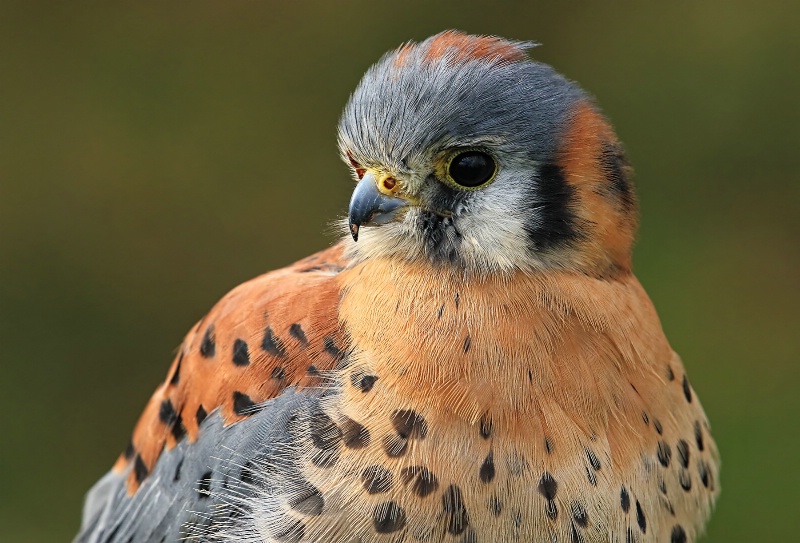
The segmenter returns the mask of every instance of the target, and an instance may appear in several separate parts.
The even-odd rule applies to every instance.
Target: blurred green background
[[[330,221],[344,212],[352,184],[335,151],[335,127],[340,111],[363,71],[389,48],[451,27],[542,42],[532,53],[591,91],[615,124],[636,169],[642,208],[642,227],[635,260],[637,273],[653,298],[675,349],[681,354],[710,417],[723,456],[722,496],[705,542],[797,541],[800,443],[800,287],[800,68],[800,3],[778,1],[533,3],[387,2],[34,2],[0,2],[0,439],[0,540],[19,542],[66,541],[77,530],[83,493],[114,461],[151,391],[159,383],[184,332],[229,288],[264,271],[290,262],[330,243]]]

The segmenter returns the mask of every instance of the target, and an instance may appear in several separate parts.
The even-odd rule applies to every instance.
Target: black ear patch
[[[580,221],[574,211],[577,195],[574,187],[567,183],[562,166],[555,164],[545,164],[540,169],[538,178],[533,186],[528,207],[530,211],[530,217],[525,224],[525,230],[535,250],[541,251],[572,244],[583,236]]]
[[[630,210],[635,204],[635,198],[630,179],[630,167],[621,145],[607,141],[602,146],[599,158],[600,166],[602,173],[606,180],[606,189],[604,193],[619,202],[625,211]]]

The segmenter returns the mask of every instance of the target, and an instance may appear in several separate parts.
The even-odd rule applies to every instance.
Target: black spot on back
[[[133,456],[135,452],[135,449],[132,441],[129,441],[128,444],[125,449],[123,455],[126,460],[130,460]]]
[[[176,441],[180,441],[184,437],[186,433],[186,429],[183,422],[182,416],[178,413],[171,427],[171,432],[173,436]]]
[[[470,349],[471,345],[471,338],[468,334],[465,339],[463,345],[463,349],[464,353],[468,353]]]
[[[574,521],[581,527],[585,529],[588,525],[589,521],[588,515],[583,504],[579,502],[573,502],[571,507]]]
[[[159,418],[161,422],[168,426],[170,426],[175,423],[178,415],[177,414],[170,399],[168,398],[161,402],[159,410]]]
[[[239,338],[235,340],[233,348],[233,355],[232,360],[235,365],[240,366],[245,366],[250,364],[250,356],[248,346],[244,340]]]
[[[242,416],[249,416],[260,410],[248,395],[239,391],[234,391],[233,396],[233,409],[236,414]]]
[[[532,188],[527,204],[530,216],[526,221],[524,227],[534,250],[546,250],[570,244],[580,237],[578,221],[573,208],[575,204],[575,189],[566,182],[561,166],[553,164],[547,164],[541,167],[538,180],[531,184]]]
[[[501,501],[496,495],[490,497],[488,503],[488,507],[493,516],[498,517],[502,513],[503,505]]]
[[[206,411],[202,405],[199,405],[197,410],[196,413],[196,419],[198,427],[199,427],[202,422],[204,421],[207,416],[207,412]]]
[[[181,472],[183,464],[184,459],[182,457],[177,464],[174,473],[173,478],[173,482],[177,482],[180,481],[181,477]]]
[[[207,358],[213,357],[215,354],[215,344],[214,329],[213,324],[207,328],[202,340],[199,351],[202,357]]]
[[[271,373],[271,378],[278,380],[283,380],[286,374],[285,369],[283,366],[277,366],[275,367],[274,367]]]
[[[179,355],[175,370],[170,379],[170,384],[174,386],[178,384],[180,380],[180,372],[182,364],[183,356],[184,356],[182,351]]]
[[[480,436],[484,439],[488,439],[491,435],[493,430],[493,422],[491,417],[487,414],[484,414],[480,420],[480,427],[479,432]]]
[[[336,360],[342,360],[344,357],[344,353],[339,349],[332,337],[325,337],[323,341],[324,350]]]
[[[140,454],[136,454],[134,462],[134,474],[136,481],[140,484],[146,479],[149,474],[149,471],[144,462]]]
[[[653,423],[654,427],[659,435],[663,435],[663,429],[662,425],[658,419],[653,419]]]
[[[274,332],[271,326],[267,326],[264,333],[264,337],[262,343],[262,349],[273,356],[282,357],[286,356],[286,349],[283,342]]]
[[[300,342],[302,346],[308,346],[308,341],[304,331],[302,327],[299,323],[295,323],[291,325],[289,330],[289,334],[294,338]]]
[[[373,515],[373,525],[376,532],[382,534],[395,532],[403,528],[406,523],[406,516],[404,511],[396,502],[390,501],[376,505]]]
[[[546,453],[548,454],[552,454],[553,449],[553,445],[552,440],[548,437],[546,437],[544,441]]]

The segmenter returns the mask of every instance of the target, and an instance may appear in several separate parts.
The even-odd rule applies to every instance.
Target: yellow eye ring
[[[462,149],[451,154],[445,164],[444,178],[447,184],[459,190],[473,191],[484,187],[495,179],[498,168],[497,163],[491,155],[479,149]]]

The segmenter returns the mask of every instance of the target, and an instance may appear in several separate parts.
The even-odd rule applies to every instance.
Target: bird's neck
[[[416,405],[427,405],[432,410],[473,422],[489,411],[504,418],[517,419],[540,411],[537,402],[555,402],[591,424],[591,418],[607,411],[608,405],[621,391],[611,389],[625,385],[619,373],[647,371],[652,361],[669,359],[671,353],[651,303],[632,274],[606,281],[572,273],[522,274],[468,279],[456,271],[372,258],[340,273],[342,292],[339,320],[352,341],[353,353],[350,369],[356,375],[376,376],[382,394],[363,396],[352,390],[354,403],[380,401],[380,397]]]

